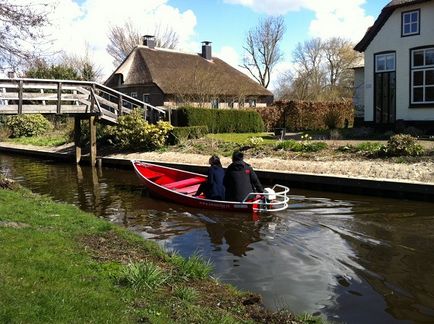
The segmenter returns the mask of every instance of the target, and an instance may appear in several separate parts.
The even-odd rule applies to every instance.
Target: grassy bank
[[[167,254],[157,245],[123,229],[81,211],[73,206],[51,202],[48,198],[35,195],[23,189],[10,190],[11,184],[0,180],[0,242],[2,249],[0,256],[0,323],[71,323],[116,322],[120,323],[139,322],[164,323],[253,323],[257,322],[278,323],[314,323],[317,319],[307,316],[296,319],[287,312],[270,313],[261,306],[259,297],[222,284],[210,278],[211,266],[196,256],[185,259],[174,253]]]

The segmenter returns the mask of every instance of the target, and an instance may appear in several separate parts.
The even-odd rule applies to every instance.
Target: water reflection
[[[135,231],[144,237],[154,239],[170,249],[174,249],[187,256],[198,251],[215,264],[215,276],[239,287],[260,293],[270,308],[288,307],[297,312],[320,312],[336,322],[361,323],[389,323],[403,322],[430,323],[434,321],[434,255],[432,251],[434,240],[434,221],[433,204],[293,190],[292,203],[288,211],[259,218],[248,215],[196,210],[150,198],[131,171],[91,168],[65,164],[56,164],[49,161],[41,162],[32,159],[11,157],[0,154],[2,172],[19,181],[32,190],[49,195],[56,200],[72,203],[85,210]]]

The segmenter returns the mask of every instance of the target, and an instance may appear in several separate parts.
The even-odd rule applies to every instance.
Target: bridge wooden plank
[[[29,93],[23,92],[23,100],[57,100],[57,94],[55,93]],[[88,99],[88,95],[82,94],[71,94],[67,93],[67,94],[62,93],[61,96],[61,100],[63,101],[74,100],[79,100]],[[0,91],[0,99],[7,100],[18,100],[18,93],[1,93]]]

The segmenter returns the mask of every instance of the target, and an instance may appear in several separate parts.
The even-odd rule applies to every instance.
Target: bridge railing
[[[156,107],[120,92],[95,82],[84,81],[62,80],[32,79],[25,78],[3,79],[0,78],[0,114],[28,114],[32,113],[53,114],[71,114],[96,115],[105,120],[116,123],[119,116],[130,113],[133,108],[144,108],[145,116],[149,121],[154,122],[166,116],[166,110]]]

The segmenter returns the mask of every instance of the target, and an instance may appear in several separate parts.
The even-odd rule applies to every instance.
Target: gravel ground
[[[432,160],[413,163],[397,163],[379,159],[367,160],[333,160],[321,159],[320,161],[306,160],[295,160],[291,159],[285,160],[277,158],[249,158],[245,160],[255,169],[260,170],[295,172],[328,175],[333,175],[373,179],[382,179],[429,183],[434,183],[434,163]],[[203,165],[207,165],[209,157],[208,155],[192,154],[173,152],[166,152],[162,153],[152,152],[144,153],[112,154],[107,156],[116,158],[146,160],[149,161],[159,161]],[[68,151],[71,147],[68,145],[56,148],[44,148],[28,145],[23,145],[8,143],[0,143],[0,146],[21,148],[48,151]],[[222,157],[221,159],[223,166],[227,166],[231,163],[230,158]]]
[[[350,177],[412,181],[430,183],[434,183],[434,162],[430,161],[426,161],[408,164],[409,163],[395,163],[382,160],[370,160],[362,161],[358,160],[334,161],[288,160],[284,160],[276,158],[262,158],[260,159],[253,158],[245,160],[256,169],[261,170],[282,171],[329,175],[336,175]],[[152,161],[161,161],[203,165],[207,165],[208,160],[208,156],[196,154],[187,154],[171,152],[159,153],[149,152],[147,153],[113,154],[111,157]],[[230,162],[230,158],[221,157],[223,166],[228,166]]]

